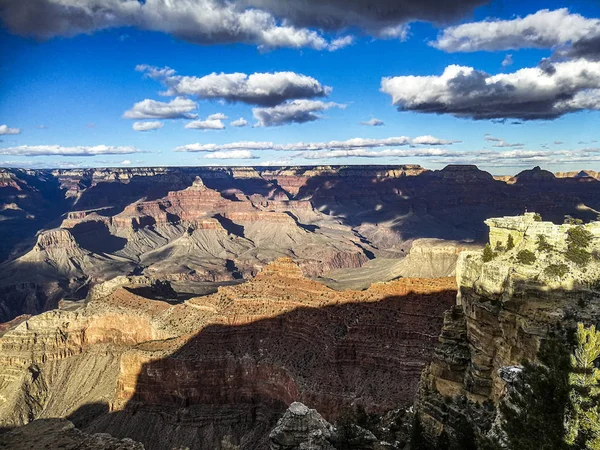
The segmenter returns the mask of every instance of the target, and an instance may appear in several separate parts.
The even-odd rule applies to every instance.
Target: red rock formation
[[[216,294],[196,298],[175,306],[134,295],[134,278],[120,281],[129,284],[121,288],[116,281],[92,290],[89,304],[78,312],[58,311],[31,318],[0,337],[0,383],[17,394],[25,389],[35,397],[35,407],[28,408],[18,396],[0,406],[0,425],[27,422],[26,417],[75,417],[87,432],[105,432],[138,440],[151,450],[177,446],[218,449],[226,435],[246,449],[259,449],[277,418],[292,401],[301,401],[321,412],[329,420],[334,420],[351,405],[361,404],[373,413],[411,404],[420,372],[432,353],[441,325],[443,311],[452,304],[456,293],[454,279],[406,279],[373,285],[369,290],[337,292],[304,277],[299,267],[288,258],[269,265],[252,281],[237,286],[223,287]],[[80,413],[78,407],[103,400],[107,402],[110,413],[92,416]],[[39,373],[35,390],[14,373],[25,373],[33,363]],[[93,377],[79,376],[99,357],[112,359]],[[60,381],[62,372],[71,374],[68,382]]]

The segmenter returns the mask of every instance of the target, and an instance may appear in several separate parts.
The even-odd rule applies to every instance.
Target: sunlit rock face
[[[326,278],[331,271],[358,269],[374,259],[389,259],[394,266],[410,253],[405,270],[395,271],[396,275],[433,276],[453,273],[455,255],[443,249],[446,241],[477,244],[486,239],[486,218],[518,214],[528,209],[542,214],[545,219],[561,223],[565,214],[591,221],[600,207],[600,184],[594,177],[558,177],[537,168],[517,174],[508,185],[476,167],[452,165],[432,172],[415,165],[387,166],[102,168],[69,170],[0,170],[0,235],[5,236],[0,245],[0,323],[22,314],[38,313],[56,307],[61,298],[82,298],[89,285],[126,273],[142,274],[180,282],[223,282],[255,276],[265,265],[281,256],[293,257],[307,276]],[[30,255],[41,235],[64,235],[67,229],[75,242],[57,241],[73,250],[78,246],[85,256],[68,260],[60,249],[37,252],[36,258]],[[419,251],[425,242],[444,241],[429,248],[433,259]],[[393,278],[374,278],[382,282]]]
[[[380,413],[412,404],[421,371],[431,357],[442,322],[442,312],[453,303],[456,293],[454,279],[406,279],[376,284],[364,291],[335,291],[305,277],[300,267],[288,257],[268,265],[257,277],[244,284],[220,288],[218,293],[175,304],[144,298],[134,293],[153,284],[144,277],[120,277],[90,289],[87,304],[75,310],[57,310],[17,321],[0,337],[0,427],[23,425],[35,419],[66,417],[85,433],[106,432],[117,438],[130,438],[150,449],[181,447],[221,449],[226,441],[252,450],[269,447],[269,434],[289,405],[297,400],[318,411],[326,421],[335,421],[346,409],[361,404],[368,412]]]
[[[600,260],[595,256],[600,249],[600,222],[591,222],[580,227],[590,233],[590,240],[586,250],[591,256],[589,262],[583,266],[570,261],[565,254],[568,247],[568,231],[577,225],[557,225],[539,220],[532,212],[524,215],[489,219],[486,223],[490,228],[489,236],[492,249],[499,244],[505,247],[510,235],[516,246],[511,250],[498,250],[491,261],[484,262],[481,251],[460,253],[457,267],[457,282],[459,289],[456,306],[445,314],[443,327],[433,361],[424,372],[417,400],[417,408],[430,436],[436,436],[445,428],[452,434],[452,426],[462,417],[466,417],[480,433],[487,433],[496,411],[488,405],[496,405],[506,391],[506,381],[503,377],[507,367],[517,366],[524,360],[535,361],[541,340],[554,330],[572,327],[578,322],[595,325],[600,318]],[[535,261],[526,264],[519,259],[519,252],[528,251],[535,255]],[[552,249],[543,251],[538,248],[539,236],[543,236]],[[563,264],[563,275],[557,275],[546,268]]]

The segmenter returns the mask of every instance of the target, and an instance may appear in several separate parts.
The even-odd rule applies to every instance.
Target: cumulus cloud
[[[72,36],[104,29],[128,26],[171,34],[180,39],[199,44],[247,43],[269,48],[283,47],[300,48],[305,47],[321,50],[341,48],[339,38],[330,43],[320,31],[313,30],[337,31],[349,28],[358,28],[375,37],[390,38],[393,30],[410,21],[419,20],[435,22],[447,22],[463,16],[489,0],[456,0],[451,2],[440,0],[328,0],[283,1],[279,0],[190,0],[174,2],[170,0],[82,0],[67,2],[63,0],[32,0],[22,1],[0,0],[0,18],[13,33],[45,39],[57,36]]]
[[[184,118],[189,119],[196,118],[198,115],[191,112],[197,109],[196,103],[192,100],[178,97],[169,102],[163,102],[147,99],[137,103],[129,110],[123,114],[123,118],[134,119],[177,119]]]
[[[484,139],[489,142],[493,143],[493,147],[500,148],[507,148],[522,147],[525,145],[521,143],[511,143],[507,142],[503,139],[502,139],[488,134],[484,136]]]
[[[421,136],[414,139],[404,136],[378,139],[368,138],[354,138],[342,141],[336,140],[325,142],[301,142],[285,144],[276,144],[272,142],[248,141],[242,141],[223,144],[203,144],[197,143],[176,147],[174,150],[178,152],[208,152],[238,150],[247,150],[300,151],[339,150],[368,149],[415,145],[450,145],[459,141],[444,140],[433,136]]]
[[[475,119],[504,119],[511,118],[524,120],[545,119],[553,119],[571,112],[600,109],[600,62],[579,59],[552,64],[547,67],[525,68],[512,73],[504,73],[493,75],[467,67],[452,65],[447,67],[441,76],[401,76],[382,79],[381,90],[392,97],[392,102],[402,111],[413,111],[427,113],[446,114]]]
[[[139,153],[141,151],[136,148],[131,146],[109,146],[105,145],[89,146],[78,146],[68,147],[57,145],[36,145],[32,146],[25,145],[21,146],[5,148],[0,148],[0,155],[7,155],[32,156],[47,156],[51,155],[70,156],[89,156],[104,155],[127,154]]]
[[[256,126],[264,127],[277,126],[295,123],[304,123],[314,121],[322,118],[318,113],[335,107],[344,109],[345,105],[332,102],[326,102],[315,100],[295,100],[272,107],[260,108],[253,108],[253,115],[257,122]]]
[[[371,118],[370,120],[360,122],[361,125],[370,126],[381,126],[385,125],[383,121],[379,119],[375,118]]]
[[[510,20],[489,20],[464,24],[445,29],[431,45],[441,50],[452,52],[494,51],[527,48],[537,48],[541,49],[563,47],[565,52],[574,56],[582,56],[591,55],[600,56],[600,19],[592,18],[586,18],[579,14],[571,14],[567,8],[552,11],[545,9],[522,18],[520,17]]]
[[[14,135],[19,134],[21,133],[21,129],[17,128],[11,128],[4,124],[0,126],[0,135]]]
[[[224,114],[222,113],[214,113],[216,114],[212,114],[207,117],[207,120],[225,120],[229,118]]]
[[[137,65],[136,70],[143,72],[148,76],[163,83],[167,88],[165,95],[180,96],[193,96],[200,99],[216,99],[231,102],[241,102],[254,105],[265,106],[274,106],[292,99],[305,99],[328,96],[332,88],[323,85],[315,78],[293,72],[255,73],[249,75],[244,73],[214,73],[200,77],[176,75],[174,71],[168,67],[160,68],[144,65]]]
[[[513,59],[512,54],[507,54],[501,63],[502,67],[507,67],[513,64]]]
[[[130,160],[124,160],[119,163],[122,165],[131,165],[132,163],[132,161]]]
[[[222,121],[223,120],[217,119],[212,119],[210,117],[206,120],[199,120],[190,122],[185,125],[185,129],[191,129],[212,130],[221,130],[225,128],[225,126]]]
[[[133,130],[136,131],[147,131],[159,129],[163,127],[163,123],[159,121],[148,121],[144,122],[134,122],[132,126]]]
[[[232,151],[215,151],[217,152],[207,154],[204,158],[209,159],[256,159],[257,157],[253,155],[250,151],[246,150],[234,150]]]
[[[230,125],[234,127],[244,127],[248,125],[249,124],[247,120],[246,120],[242,117],[240,117],[240,118],[231,122]]]

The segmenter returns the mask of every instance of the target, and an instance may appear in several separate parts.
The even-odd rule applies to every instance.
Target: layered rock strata
[[[19,426],[37,418],[66,417],[87,433],[107,432],[116,437],[138,440],[148,449],[168,449],[179,446],[201,449],[225,449],[224,441],[245,449],[264,449],[268,442],[268,434],[288,405],[298,400],[316,409],[328,420],[336,420],[344,411],[359,404],[375,413],[412,404],[420,372],[432,354],[444,311],[452,302],[455,295],[453,279],[406,279],[374,285],[369,290],[337,292],[304,277],[299,266],[290,259],[282,259],[266,267],[254,280],[237,286],[221,287],[216,294],[194,298],[176,305],[136,296],[137,287],[152,284],[144,277],[123,277],[91,289],[86,305],[79,309],[51,311],[28,319],[5,332],[0,342],[0,427]]]
[[[457,282],[459,289],[456,306],[445,313],[443,327],[433,361],[424,372],[416,404],[418,413],[432,441],[444,430],[454,436],[458,426],[464,428],[465,419],[480,434],[488,433],[496,413],[495,407],[502,398],[506,389],[506,382],[503,378],[504,368],[518,365],[524,360],[535,361],[540,342],[552,332],[573,327],[579,322],[594,324],[600,319],[600,262],[595,255],[600,251],[600,222],[593,222],[579,227],[588,232],[590,237],[586,250],[590,258],[587,265],[570,261],[566,253],[569,247],[568,232],[578,225],[557,225],[541,221],[533,212],[522,216],[497,218],[488,220],[491,248],[500,248],[491,260],[485,262],[481,252],[462,252],[457,265]],[[510,236],[516,245],[512,250],[504,250]],[[535,257],[524,260],[521,256],[527,250]],[[540,236],[544,237],[546,245],[540,248]]]

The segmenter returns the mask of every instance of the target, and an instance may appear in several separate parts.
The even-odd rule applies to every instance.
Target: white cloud
[[[214,113],[216,114],[212,114],[207,117],[207,120],[225,120],[229,118],[224,114],[222,113]]]
[[[408,110],[426,113],[449,114],[459,117],[467,117],[475,119],[513,118],[525,120],[542,119],[552,119],[568,113],[583,110],[600,110],[600,63],[579,59],[551,64],[546,61],[537,68],[525,68],[512,73],[503,73],[492,75],[467,67],[452,65],[447,67],[441,76],[401,76],[382,79],[381,90],[391,96],[393,104],[400,110]]]
[[[257,157],[253,155],[250,151],[246,150],[234,150],[232,151],[215,151],[217,152],[207,154],[204,158],[211,159],[256,159]]]
[[[147,131],[159,129],[163,127],[163,123],[159,121],[149,121],[145,122],[134,122],[132,126],[133,130],[138,131]]]
[[[513,59],[512,54],[507,54],[501,63],[502,67],[507,67],[513,64]]]
[[[542,49],[559,47],[569,44],[581,49],[587,43],[591,43],[600,37],[600,19],[589,19],[577,14],[571,14],[567,8],[552,11],[545,9],[522,18],[520,17],[510,20],[489,20],[464,24],[445,29],[431,45],[448,52],[469,52],[485,50],[494,51],[527,48],[538,48]],[[596,46],[596,53],[600,52]]]
[[[332,102],[326,102],[315,100],[304,100],[295,100],[272,107],[260,108],[253,108],[253,115],[257,122],[256,126],[265,127],[285,125],[293,123],[304,123],[314,121],[322,118],[318,113],[335,107],[344,109],[345,105]]]
[[[205,120],[199,120],[190,122],[185,125],[185,129],[191,129],[212,130],[221,130],[225,128],[225,126],[221,120],[215,119],[209,119]]]
[[[128,160],[124,160],[119,163],[122,165],[131,165],[132,163],[132,161]]]
[[[348,35],[333,40],[330,44],[328,48],[329,51],[335,51],[342,48],[352,45],[355,41],[354,37],[350,35]]]
[[[198,116],[191,112],[197,109],[196,103],[192,100],[178,97],[167,103],[148,99],[137,103],[129,110],[123,114],[123,118],[134,119],[174,119],[185,118],[190,119]]]
[[[4,125],[0,125],[0,135],[14,135],[19,134],[21,133],[21,129],[17,128],[9,128],[7,125],[3,124]]]
[[[86,156],[139,153],[141,151],[136,148],[131,146],[109,146],[105,145],[89,146],[79,146],[67,147],[56,145],[36,145],[32,146],[25,145],[21,146],[5,148],[0,148],[0,155],[38,156],[58,155],[65,156]]]
[[[247,120],[246,120],[242,117],[240,117],[240,118],[231,122],[230,125],[234,127],[244,127],[248,125],[249,124]]]
[[[442,139],[429,135],[420,136],[412,139],[412,144],[421,145],[435,145],[433,146],[442,145],[450,145],[454,143],[459,143],[462,141],[454,140],[446,140]]]
[[[361,125],[370,126],[381,126],[385,125],[383,121],[379,119],[375,118],[371,118],[370,120],[366,121],[360,122]]]
[[[214,73],[200,77],[175,75],[174,71],[168,67],[160,68],[140,64],[136,69],[168,86],[165,95],[192,96],[202,99],[220,99],[231,102],[240,102],[264,106],[273,106],[292,99],[305,99],[317,97],[324,97],[330,94],[331,88],[323,85],[315,78],[293,72],[255,73],[249,75],[244,73]]]
[[[381,148],[414,145],[450,145],[461,141],[446,140],[431,136],[422,136],[412,139],[405,136],[393,137],[377,139],[369,138],[354,138],[342,141],[316,142],[301,142],[285,144],[276,144],[272,142],[248,141],[242,141],[223,144],[202,144],[198,143],[181,146],[174,149],[177,152],[207,152],[237,150],[256,150],[261,151],[265,150],[282,151],[308,151],[331,150],[339,149],[344,150]]]

